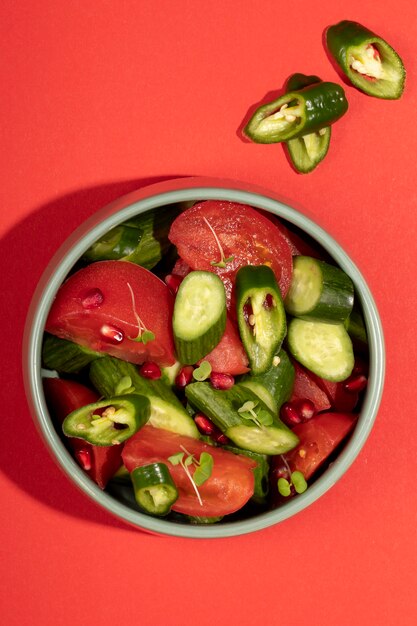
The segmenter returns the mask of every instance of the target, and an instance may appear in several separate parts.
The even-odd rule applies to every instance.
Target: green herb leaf
[[[308,486],[308,485],[302,472],[300,471],[296,471],[291,474],[291,480],[295,489],[295,491],[299,494],[305,492]]]
[[[134,392],[135,390],[134,386],[132,386],[132,380],[130,376],[123,376],[119,381],[116,386],[115,389],[115,395],[124,395],[129,394]]]
[[[194,462],[194,459],[192,455],[191,455],[187,457],[186,458],[184,464],[184,465],[188,467],[189,466]]]
[[[212,370],[211,364],[207,361],[203,361],[200,365],[199,367],[194,370],[193,375],[194,379],[201,382],[202,381],[206,380],[210,375]]]
[[[284,497],[287,497],[291,495],[291,490],[290,483],[284,478],[279,478],[277,484],[278,490],[280,494]]]
[[[151,331],[147,330],[142,333],[142,342],[145,346],[148,342],[155,340],[155,334]]]
[[[195,471],[193,475],[193,479],[197,486],[201,485],[211,476],[214,462],[212,455],[206,452],[202,452],[199,460],[199,464]]]
[[[259,403],[251,401],[247,401],[238,409],[238,413],[244,413],[252,411],[258,404]]]
[[[184,453],[182,452],[180,452],[176,454],[169,457],[168,456],[168,461],[173,465],[177,465],[181,463],[183,459],[184,455]]]
[[[211,265],[214,267],[225,268],[226,266],[226,262],[222,260],[223,261],[217,262],[211,261],[210,264]]]

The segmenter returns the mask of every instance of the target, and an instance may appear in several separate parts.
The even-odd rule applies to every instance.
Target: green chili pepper
[[[140,508],[149,514],[161,516],[167,515],[170,511],[172,505],[177,499],[179,494],[168,468],[166,464],[162,463],[153,463],[148,465],[135,468],[131,475],[136,501]]]
[[[284,307],[280,291],[273,270],[266,265],[254,266],[247,265],[239,269],[236,276],[236,291],[237,313],[240,335],[249,359],[252,374],[259,374],[266,371],[271,365],[274,356],[281,345],[286,332],[286,319]]]
[[[402,60],[394,49],[383,39],[362,25],[352,21],[345,20],[328,28],[326,34],[327,47],[330,53],[343,72],[358,89],[369,95],[385,99],[399,99],[403,93],[406,73]]]
[[[70,413],[63,422],[63,431],[66,436],[80,438],[94,445],[101,446],[107,446],[119,444],[128,439],[146,423],[150,415],[150,403],[146,397],[136,394],[130,394],[126,396],[118,396],[87,405]]]
[[[289,156],[296,170],[301,173],[310,173],[323,160],[327,153],[329,148],[331,135],[331,127],[328,126],[294,139],[290,139],[286,144]],[[309,76],[299,73],[295,73],[287,80],[286,87],[286,91],[290,92],[302,89],[310,85],[323,82],[319,77],[313,75]]]
[[[303,136],[329,126],[342,116],[348,110],[348,105],[343,88],[339,85],[329,82],[322,82],[309,85],[300,90],[290,91],[274,101],[262,106],[257,109],[244,130],[245,134],[256,143],[276,143]]]

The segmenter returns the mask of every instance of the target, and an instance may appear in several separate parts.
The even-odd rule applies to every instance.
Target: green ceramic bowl
[[[357,267],[334,239],[311,219],[277,199],[274,193],[242,183],[214,179],[194,178],[183,178],[156,184],[129,194],[105,207],[90,218],[64,243],[47,267],[35,293],[28,315],[24,340],[23,363],[26,391],[36,425],[54,459],[69,478],[83,493],[109,512],[133,526],[153,533],[192,538],[220,538],[254,532],[278,523],[298,513],[313,503],[340,479],[358,455],[372,428],[382,396],[385,364],[383,334],[378,312],[368,286]],[[44,327],[51,304],[58,289],[73,266],[91,244],[121,222],[153,208],[179,202],[196,201],[206,199],[218,199],[244,203],[273,213],[298,227],[316,240],[352,279],[363,311],[368,337],[370,360],[369,382],[357,424],[351,437],[336,459],[304,493],[290,500],[279,508],[242,520],[195,526],[151,517],[139,512],[134,503],[127,498],[123,490],[102,491],[81,469],[68,453],[52,423],[43,393],[41,373],[41,352]]]

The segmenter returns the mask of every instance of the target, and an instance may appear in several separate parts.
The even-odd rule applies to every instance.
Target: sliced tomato
[[[254,491],[254,475],[252,470],[256,467],[256,462],[242,455],[236,455],[230,452],[209,445],[198,440],[146,425],[126,442],[122,455],[123,461],[129,472],[138,467],[157,462],[161,462],[167,465],[180,495],[171,509],[187,515],[213,517],[228,515],[242,508],[252,496]],[[192,483],[181,465],[173,465],[167,460],[171,456],[185,451],[186,456],[192,455],[198,460],[202,452],[207,452],[212,455],[214,462],[211,476],[198,489],[202,503],[201,505]],[[188,468],[192,476],[194,470],[192,464]]]
[[[317,412],[328,410],[331,406],[327,395],[324,390],[320,388],[315,379],[314,375],[294,360],[292,360],[295,370],[295,377],[292,395],[290,399],[291,402],[298,400],[306,399],[311,400],[314,404]]]
[[[326,394],[332,407],[335,411],[346,412],[352,412],[358,402],[359,397],[359,393],[353,392],[348,392],[345,388],[345,382],[334,382],[323,379],[317,376],[313,376],[316,383]]]
[[[317,470],[352,430],[356,423],[357,416],[349,413],[335,413],[327,412],[319,415],[304,423],[298,424],[292,429],[300,439],[299,445],[289,452],[283,455],[290,468],[291,472],[298,471],[302,472],[306,480],[310,479]],[[284,464],[281,456],[273,457],[272,474],[276,478]]]
[[[213,201],[209,200],[195,205],[185,211],[175,219],[170,229],[169,238],[176,247],[182,260],[195,270],[213,271],[223,280],[228,298],[228,302],[232,303],[232,290],[236,273],[240,267],[250,264],[255,265],[267,264],[273,270],[284,298],[288,290],[292,275],[292,255],[290,246],[278,226],[252,207],[242,204],[224,201]],[[226,260],[225,268],[213,265]]]
[[[174,347],[171,323],[174,299],[167,285],[148,270],[133,263],[124,261],[100,261],[89,265],[72,275],[60,288],[52,305],[46,324],[46,330],[54,335],[84,345],[95,351],[104,352],[133,363],[142,363],[146,361],[154,361],[162,366],[172,365],[175,361]],[[154,338],[145,342],[137,340],[145,329],[153,333]]]
[[[109,481],[122,464],[121,455],[123,446],[95,446],[78,438],[66,438],[65,441],[73,452],[77,461],[90,477],[98,484],[100,488],[104,489]],[[98,395],[90,389],[77,382],[55,378],[44,378],[43,383],[45,396],[47,403],[58,429],[67,415],[75,410],[98,400]]]
[[[201,361],[208,361],[211,365],[213,372],[235,375],[243,374],[249,371],[249,363],[247,355],[242,343],[237,329],[228,316],[226,323],[225,331],[218,345],[207,355]]]

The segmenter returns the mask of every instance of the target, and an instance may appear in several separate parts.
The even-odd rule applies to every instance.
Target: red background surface
[[[142,626],[192,624],[251,625],[268,623],[290,625],[413,625],[417,623],[417,543],[416,286],[416,71],[417,11],[411,0],[385,0],[382,4],[351,0],[347,6],[328,0],[295,3],[185,0],[150,2],[143,0],[61,1],[0,2],[1,109],[1,382],[2,386],[0,554],[2,623],[9,625],[138,624]],[[233,178],[270,188],[296,207],[315,217],[348,251],[361,268],[375,296],[385,328],[387,367],[385,391],[375,428],[354,465],[334,488],[307,510],[284,523],[249,536],[208,541],[160,538],[127,527],[87,500],[61,475],[35,431],[23,393],[20,352],[22,331],[29,301],[46,262],[73,229],[103,204],[146,183],[183,174]],[[386,38],[403,57],[409,76],[401,101],[379,101],[345,86],[351,109],[334,128],[329,155],[316,171],[306,176],[297,175],[290,167],[280,146],[259,146],[242,141],[238,131],[249,107],[280,87],[295,70],[340,82],[322,47],[323,28],[344,18],[360,21]]]

